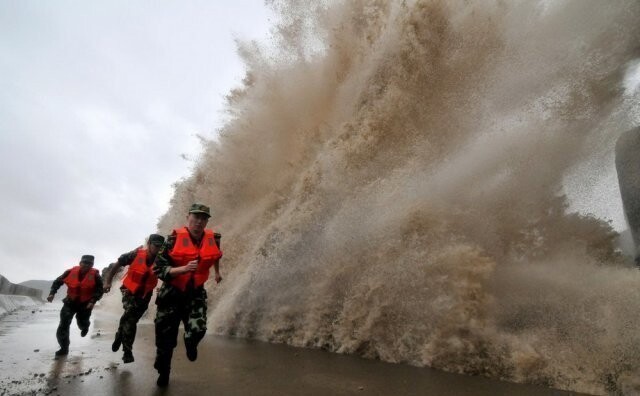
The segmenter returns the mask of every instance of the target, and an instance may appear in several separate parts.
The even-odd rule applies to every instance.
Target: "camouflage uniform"
[[[137,323],[146,311],[151,299],[152,293],[150,293],[146,296],[133,295],[127,288],[121,288],[122,300],[124,311],[119,323],[118,333],[121,338],[123,351],[127,351],[131,352],[135,338],[137,329]]]
[[[207,294],[203,286],[195,287],[190,284],[184,292],[170,284],[171,276],[169,272],[172,267],[172,261],[169,254],[175,243],[175,235],[170,235],[157,255],[154,265],[154,273],[164,282],[158,291],[156,299],[157,311],[155,322],[156,341],[157,353],[154,366],[159,372],[164,370],[169,371],[174,348],[177,346],[177,339],[180,322],[184,325],[184,339],[185,345],[197,345],[205,335],[206,331]],[[199,241],[193,241],[197,245]]]
[[[124,312],[120,319],[116,336],[121,342],[124,353],[131,353],[137,330],[137,323],[146,311],[152,296],[152,291],[145,295],[143,288],[133,293],[124,285],[120,288],[122,295],[122,301]],[[111,264],[106,280],[106,284],[110,285],[113,277],[121,268],[132,264],[142,246],[123,254],[118,259],[117,263]],[[152,265],[153,259],[152,255],[147,255],[147,266]],[[157,237],[164,239],[157,234]],[[154,237],[154,233],[149,237]]]
[[[56,335],[57,341],[62,349],[68,349],[70,342],[69,335],[70,325],[75,314],[78,328],[86,332],[90,325],[90,316],[93,310],[86,308],[88,302],[81,303],[78,301],[71,300],[68,296],[63,299],[63,306],[60,312],[60,320]],[[89,302],[95,304],[103,296],[103,287],[102,278],[96,273],[95,280],[96,287],[92,298]],[[67,270],[59,277],[54,281],[51,287],[50,295],[55,295],[59,288],[64,284],[64,280],[69,274],[71,270]]]
[[[115,340],[111,348],[114,352],[119,349],[121,342],[124,353],[123,359],[125,363],[129,363],[133,361],[132,348],[136,337],[137,323],[147,310],[153,290],[146,290],[145,283],[148,279],[148,273],[138,280],[139,283],[135,291],[131,291],[132,284],[126,285],[125,281],[120,288],[122,295],[122,306],[124,310],[116,333]],[[139,247],[127,253],[121,255],[116,263],[110,264],[106,279],[106,284],[110,287],[114,275],[120,271],[122,267],[132,265],[138,254],[142,246]],[[153,265],[154,255],[149,252],[151,245],[160,246],[164,243],[164,237],[157,234],[150,234],[148,240],[146,259],[145,264],[149,267]],[[131,267],[128,271],[132,271]]]

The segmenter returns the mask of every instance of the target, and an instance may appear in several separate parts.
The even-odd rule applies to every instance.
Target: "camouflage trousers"
[[[151,292],[147,297],[142,297],[134,295],[126,288],[121,288],[122,296],[122,302],[124,310],[123,314],[120,319],[118,330],[118,334],[121,338],[123,351],[132,351],[133,344],[135,339],[137,328],[137,323],[146,311],[148,307],[151,297]]]
[[[197,346],[206,333],[207,294],[203,287],[198,288],[187,293],[182,293],[168,284],[163,284],[160,290],[156,301],[157,307],[157,312],[155,320],[155,327],[157,354],[154,367],[159,371],[170,370],[173,349],[177,346],[177,339],[180,322],[183,323],[185,345]]]
[[[57,340],[61,348],[68,348],[70,341],[69,337],[70,325],[75,315],[78,328],[82,330],[84,329],[88,329],[90,325],[90,317],[92,310],[86,308],[87,303],[79,303],[68,301],[65,298],[63,306],[60,312],[60,320],[56,335]]]

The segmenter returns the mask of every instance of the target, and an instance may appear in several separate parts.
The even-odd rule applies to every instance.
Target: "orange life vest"
[[[152,270],[152,266],[148,266],[146,262],[147,260],[147,249],[139,248],[133,261],[129,266],[127,273],[123,281],[123,286],[127,288],[131,293],[136,294],[139,290],[143,291],[143,296],[145,296],[153,291],[158,282],[158,279]]]
[[[198,287],[204,284],[208,280],[211,266],[222,257],[222,253],[219,249],[215,242],[213,230],[205,229],[203,238],[199,247],[195,246],[192,241],[187,227],[183,227],[172,231],[176,238],[173,248],[169,253],[174,267],[184,266],[190,261],[198,259],[198,265],[196,271],[174,276],[169,283],[185,292],[188,282],[193,278],[194,286]]]
[[[96,288],[96,283],[95,278],[98,273],[98,269],[90,268],[82,280],[79,279],[81,266],[76,266],[71,269],[69,274],[65,277],[64,282],[67,287],[67,297],[71,300],[75,301],[77,300],[82,303],[87,302],[92,299]]]

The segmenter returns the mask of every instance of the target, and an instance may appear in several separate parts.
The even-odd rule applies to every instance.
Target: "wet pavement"
[[[55,336],[61,302],[17,311],[0,319],[0,395],[178,395],[182,396],[207,394],[230,395],[493,395],[576,395],[572,393],[534,386],[506,383],[483,378],[451,374],[429,369],[374,361],[316,350],[304,349],[247,340],[208,335],[201,344],[197,362],[189,362],[185,355],[184,346],[180,343],[174,354],[172,373],[169,386],[163,390],[155,385],[157,375],[152,366],[155,351],[152,320],[144,319],[140,324],[134,349],[135,363],[122,364],[120,352],[111,352],[111,344],[120,313],[109,313],[97,308],[92,317],[92,325],[88,336],[82,339],[74,321],[72,324],[70,354],[65,358],[54,360],[54,353],[58,348]]]

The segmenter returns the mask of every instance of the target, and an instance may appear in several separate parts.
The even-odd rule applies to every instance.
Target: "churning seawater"
[[[640,366],[640,274],[616,248],[616,234],[608,221],[569,210],[571,202],[564,194],[567,179],[587,164],[601,164],[586,170],[595,174],[610,172],[600,167],[622,132],[640,123],[638,90],[629,89],[627,71],[640,55],[640,1],[597,1],[351,0],[347,1],[269,1],[279,16],[270,44],[238,43],[248,71],[242,85],[229,94],[227,121],[216,141],[208,142],[190,177],[177,183],[171,209],[159,222],[163,233],[183,223],[187,206],[196,200],[213,206],[212,224],[223,234],[223,282],[210,290],[209,325],[213,332],[333,351],[463,373],[593,393],[634,392]]]

